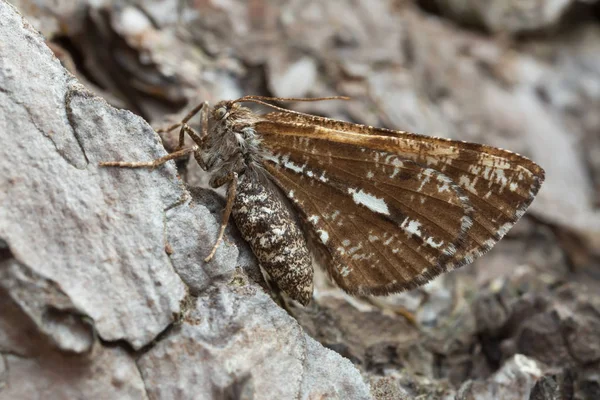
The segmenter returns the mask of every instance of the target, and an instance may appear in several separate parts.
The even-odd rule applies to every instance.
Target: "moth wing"
[[[450,180],[452,187],[457,187],[466,198],[464,202],[466,210],[465,214],[471,217],[472,226],[457,241],[455,254],[443,260],[442,270],[453,269],[469,263],[493,247],[524,213],[537,193],[544,179],[544,170],[527,158],[509,151],[489,146],[378,128],[328,119],[294,112],[275,112],[263,116],[263,120],[255,126],[265,139],[264,144],[268,148],[270,144],[284,141],[295,151],[306,153],[306,144],[316,139],[328,142],[325,147],[332,149],[344,145],[374,151],[384,151],[428,169]],[[439,215],[449,211],[449,207],[439,203],[431,213]],[[416,174],[417,181],[425,178]]]
[[[268,151],[262,165],[275,182],[296,206],[302,218],[309,226],[326,251],[328,272],[340,287],[351,293],[370,294],[384,294],[417,287],[446,270],[447,260],[452,258],[471,226],[471,206],[464,192],[445,175],[389,152],[364,148],[340,142],[332,143],[324,138],[282,135],[264,130],[257,130],[261,137],[263,149]]]

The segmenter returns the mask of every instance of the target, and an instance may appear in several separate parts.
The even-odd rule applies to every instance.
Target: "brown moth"
[[[222,225],[214,248],[207,260],[214,255],[231,214],[244,239],[249,242],[261,266],[280,289],[305,306],[311,301],[313,288],[313,267],[306,237],[316,243],[331,278],[347,293],[359,295],[383,295],[414,288],[445,272],[469,263],[492,248],[523,214],[537,193],[544,178],[544,170],[529,159],[509,151],[489,146],[343,122],[283,109],[266,101],[311,101],[328,99],[287,99],[247,96],[236,100],[220,102],[209,111],[207,102],[191,111],[182,122],[166,130],[180,128],[179,151],[150,162],[105,162],[102,166],[139,167],[155,167],[167,161],[191,153],[203,169],[213,173],[210,185],[216,188],[227,184],[228,196]],[[249,102],[265,105],[277,110],[266,114],[257,114],[240,104]],[[196,132],[186,124],[199,111],[202,117],[202,133]],[[184,133],[191,135],[197,146],[183,150]]]

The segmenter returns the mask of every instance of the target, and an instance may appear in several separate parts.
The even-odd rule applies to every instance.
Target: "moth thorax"
[[[234,137],[237,144],[241,151],[245,155],[256,150],[258,145],[254,128],[248,126],[238,131],[234,132]]]

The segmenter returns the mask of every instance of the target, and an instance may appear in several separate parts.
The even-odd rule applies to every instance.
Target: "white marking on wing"
[[[474,175],[479,175],[479,174],[481,171],[481,167],[475,164],[469,167],[469,172],[470,172]]]
[[[354,261],[369,259],[371,257],[365,254],[355,254],[353,255],[352,255],[351,259]]]
[[[484,242],[484,247],[491,248],[496,242],[497,241],[493,239],[489,239]]]
[[[421,230],[421,223],[415,220],[411,220],[407,217],[402,223],[400,227],[406,232],[408,236],[414,235],[424,240],[425,244],[426,244],[435,249],[440,247],[445,243],[442,239],[437,243],[432,236],[426,237],[422,237],[424,236]]]
[[[425,242],[430,246],[433,248],[437,248],[441,247],[444,243],[443,239],[436,243],[432,237],[428,237]]]
[[[404,166],[404,163],[397,158],[394,158],[391,163],[394,167],[400,167],[400,168]]]
[[[287,168],[294,171],[298,173],[302,173],[304,171],[305,165],[301,166],[300,166],[296,164],[291,161],[288,161],[286,160],[283,165]]]
[[[325,183],[329,181],[329,180],[325,175],[325,173],[324,170],[318,179],[322,182]]]
[[[401,227],[409,236],[411,235],[415,235],[420,237],[421,235],[420,226],[422,225],[418,221],[412,220],[411,221],[408,217],[402,222]]]
[[[462,218],[461,216],[461,229],[463,232],[471,228],[473,221],[469,216],[465,215],[464,214]]]
[[[483,171],[483,177],[487,180],[491,179],[490,178],[491,167],[487,166],[486,166]]]
[[[348,254],[352,255],[362,248],[362,243],[359,243],[357,246],[353,247],[348,250]]]
[[[437,181],[441,183],[438,187],[438,193],[449,192],[450,190],[450,183],[452,182],[450,178],[449,178],[444,175],[438,175],[437,177]]]
[[[340,272],[340,274],[344,277],[345,277],[353,270],[348,267],[349,266],[344,266]]]
[[[459,182],[460,185],[464,187],[470,192],[477,195],[477,192],[475,188],[475,185],[479,177],[475,177],[472,182],[469,177],[466,175],[461,175]]]
[[[449,244],[443,251],[443,253],[447,256],[451,256],[455,254],[456,252],[456,248],[453,244]]]
[[[504,173],[504,170],[496,168],[494,171],[494,172],[496,176],[496,183],[501,185],[501,191],[507,185],[508,181]]]
[[[280,164],[280,160],[279,157],[276,156],[271,154],[266,154],[262,157],[266,160],[272,161],[272,162],[276,164]]]
[[[427,156],[426,159],[426,164],[429,165],[437,165],[440,160],[439,158],[431,156]]]
[[[325,230],[319,229],[321,230],[318,230],[320,237],[320,239],[323,244],[325,244],[328,242],[329,238],[329,234]]]
[[[513,223],[504,223],[498,230],[498,232],[499,236],[503,237],[513,225]]]
[[[364,205],[372,211],[382,214],[386,215],[390,215],[388,207],[384,200],[366,192],[361,189],[357,191],[357,190],[353,188],[349,188],[347,193],[352,194],[353,199],[356,204]]]
[[[369,235],[368,239],[369,239],[370,242],[374,242],[380,239],[379,238],[379,237],[375,235]]]
[[[424,187],[430,180],[432,175],[434,174],[435,170],[428,168],[421,172],[419,177],[421,180],[421,184],[419,188],[416,191],[421,192]],[[425,176],[425,178],[422,177]]]

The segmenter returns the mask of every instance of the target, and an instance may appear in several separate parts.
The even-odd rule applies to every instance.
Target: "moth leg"
[[[222,182],[217,181],[216,184],[221,183],[220,187],[227,182],[229,182],[227,193],[227,201],[225,209],[223,215],[222,221],[217,239],[209,255],[205,258],[204,262],[209,262],[214,256],[223,238],[226,227],[231,214],[236,193],[237,189],[237,183],[238,173],[232,172],[222,179],[227,181],[220,183]]]
[[[100,162],[99,165],[103,167],[147,168],[153,169],[161,165],[170,160],[180,158],[191,153],[197,153],[204,140],[207,135],[208,129],[208,102],[205,101],[197,106],[188,113],[180,123],[175,124],[163,129],[159,129],[155,132],[169,132],[180,127],[179,142],[176,151],[158,159],[148,162],[119,162],[115,161],[107,162]],[[188,121],[199,112],[201,113],[202,125],[202,132],[198,133],[192,128],[187,125]],[[189,148],[184,148],[184,140],[186,132],[192,138],[196,145]]]
[[[178,146],[177,149],[182,149],[184,145],[185,132],[192,138],[197,145],[201,145],[204,139],[207,135],[208,125],[208,102],[205,101],[195,107],[183,118],[181,122],[172,125],[166,128],[156,130],[157,133],[168,133],[180,127]],[[202,128],[202,132],[198,133],[186,123],[198,113],[201,113]]]
[[[179,135],[179,140],[178,149],[183,148],[184,144],[184,138],[186,132],[198,146],[202,146],[203,143],[208,134],[208,115],[209,111],[208,102],[206,101],[195,107],[181,122],[181,127]],[[197,133],[194,129],[190,127],[187,123],[195,114],[200,113],[201,117],[201,133]]]
[[[178,150],[165,156],[159,158],[152,161],[144,162],[136,162],[116,161],[100,162],[98,166],[105,167],[113,167],[136,168],[148,168],[153,169],[167,162],[174,159],[180,158],[190,153],[194,153],[198,150],[198,146],[194,146],[192,147]]]
[[[162,128],[157,130],[156,132],[161,133],[167,133],[182,126],[182,125],[186,123],[205,107],[207,108],[208,106],[208,102],[206,101],[201,103],[192,109],[181,121],[181,122],[174,124],[166,128]]]

